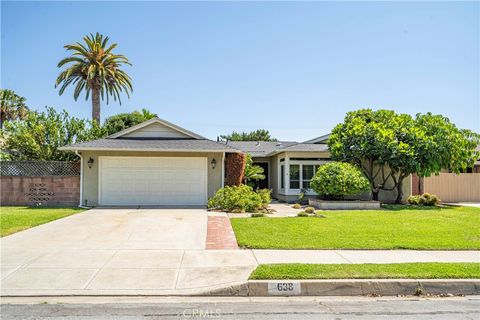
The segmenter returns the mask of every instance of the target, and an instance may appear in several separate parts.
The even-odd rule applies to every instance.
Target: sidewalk
[[[82,265],[79,261],[72,258],[64,260],[72,264],[59,266],[58,257],[35,251],[31,257],[24,256],[27,252],[7,255],[2,254],[2,296],[41,296],[50,295],[54,296],[75,295],[80,296],[93,295],[203,295],[212,293],[235,294],[235,290],[246,284],[250,274],[259,264],[280,263],[318,263],[322,264],[363,263],[441,262],[480,262],[480,251],[425,251],[403,250],[238,250],[141,250],[141,255],[122,262],[136,263],[127,269],[119,269],[111,265],[115,261],[95,267]],[[130,250],[114,250],[102,253],[97,250],[85,250],[77,253],[80,260],[87,254],[109,254],[119,258],[131,253]],[[19,266],[10,270],[7,263],[12,259],[17,260]],[[172,264],[174,256],[179,256]],[[163,263],[162,267],[157,265]]]

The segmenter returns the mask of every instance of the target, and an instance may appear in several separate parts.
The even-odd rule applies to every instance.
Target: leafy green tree
[[[110,96],[121,103],[120,94],[124,91],[128,98],[132,88],[131,79],[129,75],[120,68],[124,65],[132,65],[124,55],[115,54],[111,51],[117,47],[116,43],[108,45],[109,38],[97,33],[95,35],[91,34],[83,38],[84,44],[77,42],[76,44],[63,46],[72,53],[70,57],[65,58],[58,63],[59,68],[66,67],[57,78],[55,87],[60,86],[59,94],[61,95],[69,85],[75,85],[74,94],[74,99],[77,100],[82,91],[86,91],[86,101],[91,95],[92,105],[92,119],[100,124],[100,99],[106,98],[108,105]]]
[[[364,191],[369,190],[369,182],[360,170],[354,165],[342,162],[333,162],[320,166],[315,175],[311,180],[310,187],[321,197],[328,199],[342,199],[346,196],[356,195]]]
[[[258,180],[262,180],[265,179],[264,170],[263,168],[259,166],[253,165],[253,160],[250,154],[247,153],[245,156],[245,161],[244,180],[247,185],[250,181],[251,182]]]
[[[251,132],[243,132],[239,133],[234,131],[232,134],[226,135],[221,135],[220,137],[227,140],[232,141],[279,141],[271,136],[268,130],[263,129],[259,129]]]
[[[105,134],[95,121],[91,122],[73,117],[70,117],[66,111],[58,112],[53,107],[47,107],[45,112],[29,112],[28,116],[22,121],[17,121],[7,122],[2,133],[2,138],[5,142],[4,148],[7,149],[12,160],[54,160],[67,161],[78,160],[78,157],[72,152],[58,150],[59,147],[73,143],[91,140],[98,138]]]
[[[108,135],[110,135],[120,131],[138,124],[147,120],[157,117],[157,115],[151,112],[146,109],[142,109],[141,111],[134,111],[130,113],[123,113],[111,116],[105,120],[103,127]]]
[[[432,174],[438,174],[442,168],[458,172],[473,165],[474,161],[480,156],[479,152],[475,151],[480,136],[472,131],[459,129],[445,117],[429,114],[419,114],[414,118],[406,114],[398,114],[390,110],[380,110],[363,109],[347,113],[343,123],[337,125],[333,130],[328,143],[333,160],[350,162],[357,165],[363,172],[369,181],[373,199],[378,200],[378,194],[380,190],[388,191],[397,190],[396,203],[402,202],[403,194],[402,185],[405,178],[416,172],[422,176],[428,176]]]
[[[10,121],[19,119],[23,119],[28,115],[29,110],[25,103],[26,99],[23,97],[19,96],[12,90],[4,89],[0,89],[0,129],[2,129],[4,121]]]

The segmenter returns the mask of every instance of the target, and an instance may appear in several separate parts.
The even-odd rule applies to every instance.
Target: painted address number
[[[268,285],[268,294],[271,295],[300,295],[301,293],[301,287],[299,282],[269,282]]]

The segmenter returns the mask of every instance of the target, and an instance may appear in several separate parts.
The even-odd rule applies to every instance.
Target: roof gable
[[[123,130],[108,137],[108,138],[113,139],[122,137],[123,138],[138,138],[161,139],[205,139],[205,138],[188,130],[182,128],[162,119],[156,118],[151,119],[134,126]]]

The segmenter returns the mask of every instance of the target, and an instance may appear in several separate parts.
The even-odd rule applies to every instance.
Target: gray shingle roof
[[[319,144],[303,143],[299,143],[297,144],[278,149],[276,153],[286,151],[300,152],[304,151],[311,152],[327,152],[328,150],[328,145],[326,144]]]
[[[225,144],[239,150],[249,153],[254,157],[260,157],[265,156],[270,153],[282,147],[290,146],[298,143],[296,142],[281,142],[259,141],[229,141]]]
[[[119,138],[113,139],[105,138],[96,140],[74,144],[59,148],[62,150],[120,150],[143,151],[173,151],[186,152],[190,151],[197,152],[215,151],[222,152],[240,152],[231,146],[205,139],[176,139],[172,140],[158,139],[125,139]]]
[[[289,141],[285,142],[245,141],[228,141],[227,145],[234,147],[236,149],[249,153],[254,157],[270,156],[274,154],[286,151],[299,152],[324,152],[328,151],[328,145],[324,144],[301,143]]]

